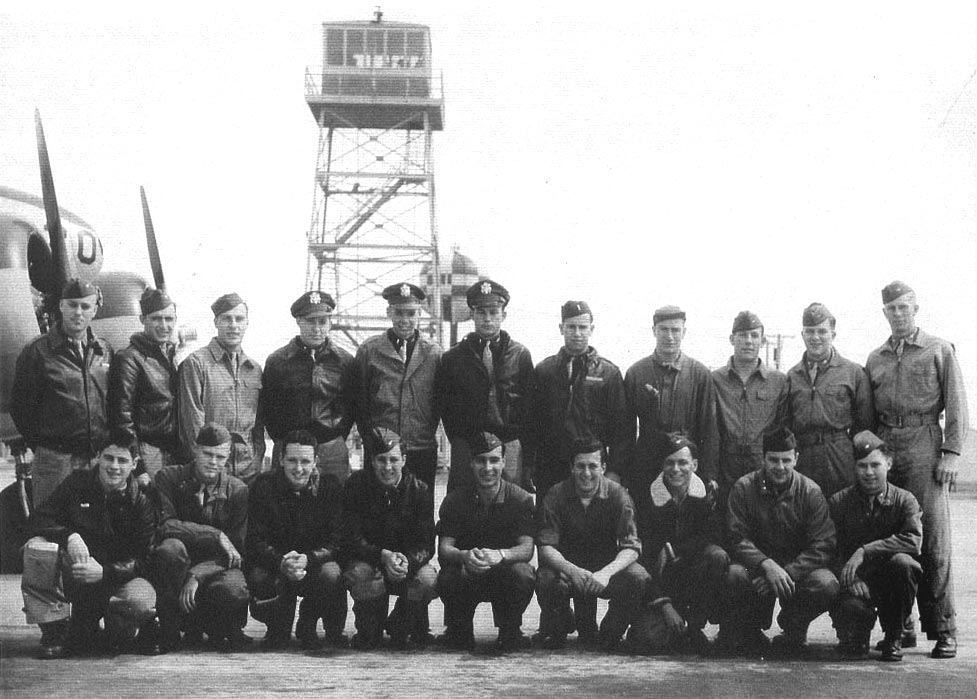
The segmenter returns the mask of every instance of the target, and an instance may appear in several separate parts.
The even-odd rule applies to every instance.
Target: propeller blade
[[[67,252],[54,185],[52,173],[39,109],[35,109],[36,136],[42,188],[42,194],[52,254],[51,288],[44,291],[50,294],[59,295],[68,278],[67,263]]]
[[[149,207],[144,188],[140,185],[140,191],[141,199],[147,243],[151,267],[156,288],[160,290],[165,290],[165,283],[162,266],[155,233]]]

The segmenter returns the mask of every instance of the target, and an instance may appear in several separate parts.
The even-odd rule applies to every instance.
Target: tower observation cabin
[[[432,70],[429,27],[423,25],[382,21],[382,13],[377,11],[373,21],[324,22],[321,72],[306,71],[306,101],[319,128],[319,136],[312,216],[308,233],[307,288],[334,292],[337,303],[333,326],[343,343],[354,348],[364,339],[389,327],[380,293],[385,286],[404,281],[420,284],[422,270],[438,280],[440,276],[436,217],[432,133],[443,128],[444,112],[441,77]],[[440,341],[442,335],[440,289],[431,289],[430,304],[421,329]]]

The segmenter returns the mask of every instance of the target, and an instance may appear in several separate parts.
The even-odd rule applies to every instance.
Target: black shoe
[[[847,639],[838,643],[837,651],[844,658],[848,660],[863,660],[869,657],[869,645],[867,641],[861,641],[854,639]]]
[[[947,632],[940,632],[937,641],[930,654],[930,658],[941,659],[948,659],[955,658],[957,654],[957,644],[954,636]]]
[[[366,651],[367,650],[376,650],[380,645],[380,639],[372,636],[368,636],[361,633],[356,633],[353,637],[351,643],[351,647],[356,650]]]
[[[425,647],[434,643],[435,639],[434,635],[425,629],[424,631],[417,631],[410,634],[410,640],[416,647]]]
[[[917,647],[917,636],[915,632],[911,631],[903,631],[901,639],[901,648],[906,649]],[[884,649],[885,639],[882,639],[876,643],[875,649],[880,651]]]
[[[266,632],[261,644],[262,650],[276,651],[286,649],[289,645],[291,638],[291,629],[284,630],[269,628]]]
[[[795,635],[784,633],[774,638],[771,644],[771,654],[783,658],[792,658],[794,659],[806,657],[808,651],[806,640]]]
[[[563,649],[566,644],[566,634],[561,633],[543,634],[539,632],[534,638],[541,648],[549,650],[556,650]]]
[[[335,648],[347,648],[349,645],[349,640],[345,633],[341,630],[335,631],[331,631],[327,630],[324,639],[324,645]]]
[[[736,642],[734,653],[739,656],[759,658],[769,654],[771,646],[770,640],[760,628],[746,629]]]
[[[599,634],[596,628],[592,629],[588,629],[578,630],[577,635],[577,641],[579,645],[588,649],[596,649],[600,644]]]
[[[469,651],[475,649],[475,643],[473,633],[455,632],[449,631],[437,637],[436,642],[439,646],[452,650]]]
[[[304,650],[315,650],[321,648],[322,644],[318,636],[317,628],[318,622],[318,617],[308,615],[304,614],[300,611],[299,617],[295,629],[295,635]]]
[[[56,641],[40,645],[36,654],[36,659],[46,660],[61,659],[69,656],[62,641]]]
[[[701,628],[688,630],[682,645],[682,651],[690,654],[701,655],[710,655],[712,650],[712,643]]]
[[[164,645],[158,621],[154,619],[141,627],[135,640],[134,645],[135,651],[139,654],[149,656],[157,656],[167,653],[168,649]]]
[[[886,662],[898,662],[902,660],[903,656],[901,648],[901,639],[897,637],[893,639],[883,639],[880,660]]]
[[[518,630],[511,631],[500,632],[495,644],[496,651],[503,653],[513,652],[527,649],[531,647],[532,643],[531,639]]]
[[[254,639],[244,633],[242,629],[238,628],[227,632],[223,642],[223,649],[232,652],[241,651],[252,645]]]
[[[182,647],[189,649],[196,649],[201,648],[204,644],[204,633],[199,629],[191,629],[184,632],[182,639]]]
[[[410,648],[409,638],[407,634],[396,633],[389,636],[389,647],[393,650],[404,651]]]

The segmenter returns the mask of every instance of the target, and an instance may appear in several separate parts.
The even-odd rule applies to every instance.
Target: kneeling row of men
[[[765,655],[775,599],[781,605],[775,649],[788,655],[804,652],[808,624],[825,610],[832,614],[842,655],[865,658],[877,611],[883,631],[882,660],[901,660],[900,639],[920,574],[921,517],[913,495],[886,482],[891,460],[887,447],[869,431],[855,436],[856,484],[826,500],[816,484],[793,469],[797,453],[794,437],[785,427],[764,436],[764,463],[734,484],[723,523],[696,472],[697,446],[683,435],[667,434],[662,472],[646,491],[633,494],[605,476],[605,450],[599,442],[574,444],[569,478],[552,486],[537,509],[530,494],[503,478],[505,445],[490,432],[471,437],[473,485],[451,491],[440,506],[438,572],[432,565],[435,527],[429,487],[406,470],[397,434],[381,428],[366,434],[367,466],[344,484],[318,472],[313,435],[299,430],[286,436],[280,468],[260,476],[249,487],[224,471],[232,439],[224,427],[207,423],[197,436],[192,464],[164,468],[145,491],[132,479],[133,458],[127,444],[105,446],[93,471],[75,471],[34,516],[35,537],[25,546],[24,598],[29,622],[41,624],[41,657],[61,657],[107,646],[153,654],[202,643],[204,633],[215,646],[236,650],[252,642],[243,632],[249,613],[267,626],[265,647],[282,649],[290,642],[297,598],[302,597],[295,634],[304,649],[346,644],[347,589],[354,600],[355,649],[379,648],[385,630],[393,648],[429,643],[428,603],[439,594],[444,604],[445,646],[462,650],[474,647],[473,618],[478,603],[491,601],[499,651],[517,650],[531,644],[521,630],[523,615],[535,591],[540,607],[539,646],[558,649],[575,630],[581,643],[612,651],[623,645],[634,652],[706,652],[711,644],[702,630],[708,621],[721,624],[717,647],[732,655]],[[608,599],[608,612],[597,625],[597,598]],[[529,564],[538,546],[538,572]],[[388,615],[388,595],[399,597]]]

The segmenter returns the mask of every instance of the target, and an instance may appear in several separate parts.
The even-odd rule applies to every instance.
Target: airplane
[[[16,482],[12,493],[4,489],[4,532],[0,536],[4,550],[0,557],[5,567],[13,562],[7,554],[11,523],[7,517],[24,522],[30,513],[30,499],[28,495],[29,464],[25,463],[25,447],[10,415],[11,392],[17,358],[25,345],[57,320],[58,296],[66,280],[73,277],[93,282],[101,289],[101,304],[91,326],[96,334],[106,339],[117,350],[127,346],[131,335],[141,330],[139,298],[149,282],[131,271],[102,271],[104,252],[102,242],[85,220],[58,204],[39,110],[34,113],[42,189],[41,197],[0,185],[0,299],[4,300],[0,320],[0,440],[9,446],[15,462]],[[166,288],[145,190],[140,186],[140,191],[151,266],[156,288]],[[181,348],[197,338],[194,329],[181,325],[174,340]],[[15,501],[20,507],[9,507]]]

